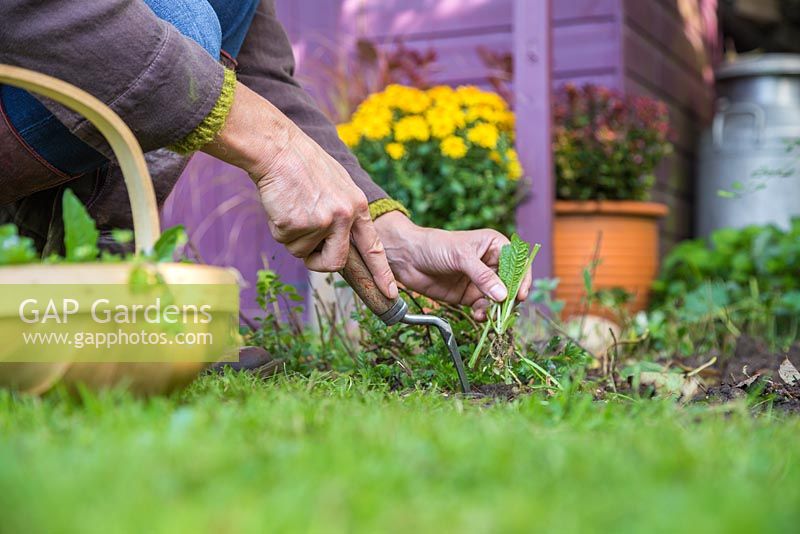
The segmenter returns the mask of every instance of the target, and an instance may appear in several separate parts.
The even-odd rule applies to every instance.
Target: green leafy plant
[[[554,383],[559,384],[548,372],[521,352],[511,331],[518,316],[515,312],[516,298],[524,278],[531,266],[540,248],[539,244],[532,246],[514,234],[510,243],[502,248],[499,261],[498,275],[508,290],[507,299],[500,303],[493,303],[487,312],[487,321],[477,344],[469,361],[469,367],[473,368],[480,363],[482,356],[490,361],[488,365],[507,382],[512,379],[519,381],[510,364],[515,359],[521,361]],[[487,341],[489,342],[487,354],[483,354]]]
[[[517,234],[513,234],[510,243],[502,248],[500,256],[498,274],[508,291],[508,296],[503,303],[493,305],[497,313],[497,318],[492,325],[496,331],[501,334],[510,328],[515,317],[512,313],[516,303],[516,296],[519,291],[525,276],[530,269],[541,245],[535,244],[531,250],[531,245],[521,239]]]
[[[682,326],[681,332],[684,336],[713,342],[714,346],[720,346],[728,338],[744,332],[764,337],[773,344],[787,344],[797,338],[800,315],[800,280],[797,275],[800,270],[800,218],[795,218],[787,230],[773,225],[758,225],[737,229],[728,228],[715,231],[707,244],[703,239],[685,241],[673,249],[663,261],[661,273],[653,288],[654,296],[653,308],[671,320],[677,320]],[[697,350],[684,339],[674,345],[690,350]]]
[[[19,236],[17,228],[13,223],[0,226],[0,265],[8,265],[29,263],[35,261],[38,255],[33,242],[30,238]]]
[[[69,189],[65,189],[62,199],[62,217],[64,229],[64,256],[52,255],[42,260],[33,242],[30,238],[19,235],[17,227],[13,224],[0,225],[0,266],[7,265],[35,263],[42,261],[46,263],[80,263],[96,261],[111,263],[126,261],[144,261],[161,262],[172,261],[182,245],[188,240],[184,226],[179,225],[165,230],[155,244],[152,253],[142,257],[124,254],[114,254],[99,248],[98,241],[100,235],[95,222],[78,197]],[[128,229],[116,229],[112,231],[112,238],[119,244],[126,244],[133,240],[133,232]],[[143,282],[147,277],[143,274],[134,272],[131,279],[134,284]]]
[[[305,363],[311,352],[309,334],[304,327],[303,318],[302,298],[297,293],[294,287],[281,281],[277,273],[266,268],[257,272],[256,299],[264,314],[255,318],[255,324],[250,325],[250,330],[245,332],[247,344],[261,346],[274,355],[284,358],[289,362],[299,366]]]
[[[64,228],[64,240],[66,260],[70,262],[85,262],[95,260],[100,252],[97,246],[99,234],[95,223],[79,199],[70,189],[66,189],[63,194],[62,201],[62,209]]]
[[[186,233],[185,228],[181,225],[177,225],[166,230],[162,233],[153,248],[153,251],[150,257],[153,261],[160,262],[173,261],[176,251],[188,241],[188,237]]]
[[[560,282],[559,278],[541,278],[533,280],[532,289],[529,299],[531,303],[541,307],[546,312],[553,316],[558,317],[565,305],[565,302],[561,300],[555,300],[553,296]]]
[[[654,170],[663,157],[671,153],[672,148],[667,139],[669,124],[667,106],[662,102],[643,97],[627,97],[607,88],[589,85],[580,88],[567,83],[557,94],[554,110],[554,123],[553,142],[557,197],[566,200],[646,200],[654,180]]]
[[[309,375],[321,372],[358,377],[369,384],[388,384],[391,389],[428,388],[456,391],[460,387],[447,348],[436,331],[401,324],[388,327],[356,299],[348,311],[340,301],[324,302],[316,294],[311,304],[315,310],[316,323],[310,328],[302,323],[304,311],[294,288],[281,282],[276,273],[266,270],[259,272],[258,301],[266,315],[249,322],[242,332],[247,344],[264,347],[274,355],[284,358],[286,371]],[[467,369],[470,381],[474,385],[496,384],[499,376],[505,381],[537,387],[558,387],[561,381],[573,375],[588,362],[589,356],[580,348],[568,341],[563,343],[558,337],[551,337],[543,344],[512,339],[512,352],[501,369],[490,364]],[[447,320],[454,330],[463,359],[473,354],[483,334],[483,329],[472,318],[468,309],[435,302],[420,295],[404,293],[412,313],[432,313]],[[521,268],[524,277],[525,268],[518,265],[506,275],[508,284],[519,286]],[[506,327],[509,333],[517,313],[498,304],[499,315],[507,314]],[[529,250],[523,261],[529,268],[534,252]],[[524,248],[515,240],[518,255]],[[505,263],[515,259],[507,253]]]

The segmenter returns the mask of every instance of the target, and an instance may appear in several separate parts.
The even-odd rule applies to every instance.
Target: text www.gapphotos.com
[[[209,345],[213,344],[213,334],[209,332],[183,332],[172,335],[162,332],[125,332],[120,330],[116,332],[77,332],[73,333],[39,332],[23,332],[22,336],[26,345],[69,345],[79,349],[88,347],[95,348],[109,348],[122,345]]]

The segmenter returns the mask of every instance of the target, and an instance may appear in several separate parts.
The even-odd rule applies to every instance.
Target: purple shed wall
[[[622,47],[624,66],[624,89],[630,93],[647,95],[663,100],[669,106],[674,153],[664,161],[659,170],[653,199],[669,204],[672,211],[662,224],[662,250],[666,250],[678,241],[691,236],[693,232],[692,220],[697,143],[701,131],[709,122],[713,113],[713,67],[719,56],[716,14],[717,0],[620,0],[623,6]]]
[[[319,49],[351,44],[357,38],[366,38],[381,44],[389,44],[399,37],[408,47],[424,50],[432,48],[437,51],[441,70],[435,74],[435,82],[450,84],[476,83],[485,85],[488,72],[476,53],[476,47],[482,46],[498,52],[511,53],[513,45],[513,0],[329,0],[323,3],[316,0],[277,0],[279,17],[284,21],[298,57],[299,74],[307,79],[314,80],[314,73],[303,69],[309,58],[325,52]],[[553,84],[560,85],[567,81],[578,83],[592,82],[614,87],[622,87],[619,20],[620,16],[619,0],[555,0],[552,7],[553,59]],[[326,10],[318,10],[322,4]]]
[[[669,204],[673,210],[662,226],[664,248],[692,234],[691,214],[697,137],[710,117],[712,102],[712,66],[716,58],[717,39],[716,0],[553,0],[549,17],[552,36],[552,86],[557,87],[567,82],[599,84],[633,94],[644,94],[664,100],[670,108],[675,153],[662,164],[654,195],[655,199]],[[423,50],[431,48],[437,51],[442,69],[433,78],[438,83],[456,84],[471,83],[486,85],[488,70],[479,59],[476,49],[479,45],[501,53],[513,51],[514,0],[328,0],[325,14],[311,8],[320,4],[314,0],[279,0],[279,15],[291,16],[289,32],[300,58],[299,73],[314,84],[314,73],[303,68],[304,59],[320,53],[319,42],[346,48],[361,36],[385,45],[400,37],[406,46]],[[316,21],[324,16],[328,22],[326,39],[321,38]],[[526,7],[535,12],[542,0],[519,0],[533,5]],[[532,25],[516,17],[522,32],[530,31]],[[520,152],[530,149],[521,144]]]
[[[710,70],[716,34],[715,0],[551,0],[549,12],[552,56],[550,82],[554,88],[568,81],[580,84],[590,82],[640,94],[650,94],[668,102],[672,115],[677,152],[661,169],[656,196],[676,207],[663,229],[668,242],[689,235],[694,149],[697,134],[711,111]],[[437,50],[442,68],[435,75],[435,82],[453,84],[475,83],[485,85],[488,72],[476,53],[478,44],[497,52],[524,51],[525,33],[513,33],[545,30],[537,17],[548,12],[542,0],[277,0],[278,13],[292,42],[298,61],[298,75],[314,93],[324,86],[320,71],[314,68],[322,60],[350,49],[356,38],[365,37],[385,45],[400,37],[407,47]],[[304,288],[308,279],[301,262],[294,259],[272,241],[255,190],[244,173],[199,154],[181,180],[165,211],[165,224],[184,223],[206,262],[236,266],[251,283],[264,258],[281,273],[284,280]],[[547,156],[536,152],[546,150],[544,139],[530,132],[521,134],[519,150],[523,161],[535,180],[549,180]],[[547,241],[536,228],[543,223],[529,215],[549,204],[539,200],[519,224],[531,226],[529,235]],[[543,85],[531,79],[524,97],[542,100]],[[247,311],[254,310],[252,287],[243,293],[242,308]],[[546,118],[535,105],[525,115],[544,122]],[[538,66],[525,70],[527,76],[544,76]],[[540,183],[539,191],[551,190]]]

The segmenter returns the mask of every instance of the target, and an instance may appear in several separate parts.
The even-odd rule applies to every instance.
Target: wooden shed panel
[[[349,28],[366,37],[386,40],[401,35],[414,40],[419,35],[424,38],[431,34],[453,32],[471,32],[511,25],[513,0],[337,0],[342,2],[341,18],[343,27]],[[554,2],[552,18],[555,26],[595,21],[599,19],[612,20],[619,15],[618,0],[560,0]],[[298,0],[277,0],[281,3],[289,4]]]
[[[436,67],[433,76],[434,83],[453,84],[473,83],[486,85],[488,81],[489,70],[477,53],[478,47],[484,47],[494,52],[501,53],[511,53],[511,33],[494,33],[483,35],[471,35],[408,41],[403,42],[405,47],[423,52],[431,49],[435,51],[437,55]],[[387,49],[392,49],[395,45],[384,45]]]
[[[695,172],[693,155],[688,155],[682,152],[676,152],[669,157],[664,159],[657,169],[657,184],[663,189],[670,192],[685,198],[692,198],[694,194],[694,189],[692,177]]]
[[[578,20],[592,18],[612,18],[618,16],[618,0],[572,0],[568,1],[560,0],[553,1],[553,13],[552,17],[556,25],[572,20]]]
[[[362,36],[380,41],[391,40],[398,36],[403,36],[408,39],[424,38],[449,33],[462,34],[500,26],[511,26],[513,0],[343,0],[341,12],[342,26]]]
[[[670,123],[670,139],[673,143],[677,151],[693,155],[696,150],[696,141],[701,131],[701,127],[698,118],[689,110],[666,97],[664,93],[660,92],[658,87],[632,73],[628,73],[624,85],[626,94],[639,95],[664,100],[669,109]]]
[[[591,74],[581,73],[564,73],[553,76],[553,88],[557,90],[567,83],[571,83],[580,86],[590,84],[618,89],[619,76],[615,70],[608,70]]]
[[[661,54],[667,55],[686,68],[686,72],[702,80],[705,72],[710,68],[708,51],[699,43],[692,44],[691,30],[684,21],[662,3],[652,0],[645,1],[639,0],[623,0],[625,13],[625,23],[629,26],[638,30],[640,34],[646,34],[658,47]]]
[[[553,32],[554,49],[553,78],[561,84],[568,80],[577,83],[598,83],[613,87],[618,87],[619,49],[619,34],[617,26],[612,22],[598,23],[580,23],[554,27]],[[434,76],[435,83],[459,84],[464,83],[486,84],[489,70],[476,52],[480,46],[500,54],[511,53],[512,36],[510,32],[475,35],[464,35],[426,39],[403,38],[404,45],[410,49],[422,51],[433,49],[437,54],[437,69]],[[392,48],[394,44],[387,44],[386,47]]]
[[[614,70],[618,67],[620,58],[619,39],[619,31],[617,26],[613,21],[601,23],[582,23],[553,27],[553,65],[554,75],[560,77],[566,74],[570,75],[579,76],[583,73],[589,74]]]
[[[646,39],[634,29],[626,26],[623,30],[623,47],[625,55],[626,72],[634,73],[640,78],[647,81],[654,87],[659,88],[659,97],[691,110],[696,116],[703,120],[709,119],[711,111],[710,100],[712,90],[688,69],[678,64],[671,58],[662,53],[659,48]]]
[[[713,94],[711,82],[711,63],[713,59],[713,44],[710,38],[714,31],[712,17],[708,18],[709,13],[713,13],[714,0],[621,0],[624,11],[622,29],[622,45],[625,76],[624,86],[627,93],[645,95],[663,100],[669,107],[672,139],[676,151],[658,167],[654,197],[671,205],[671,215],[662,223],[662,234],[665,246],[678,239],[690,236],[692,232],[692,208],[696,161],[697,144],[701,131],[709,122],[713,112]]]

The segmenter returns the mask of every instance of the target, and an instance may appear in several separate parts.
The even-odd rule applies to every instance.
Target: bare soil
[[[779,377],[778,370],[782,362],[787,358],[796,365],[800,365],[800,346],[794,346],[788,353],[771,351],[767,345],[761,341],[743,335],[738,341],[733,356],[723,357],[715,366],[719,374],[719,384],[707,388],[704,399],[711,402],[727,402],[751,396],[764,401],[756,406],[770,405],[774,408],[787,412],[800,414],[800,382],[788,385]]]
[[[513,384],[508,384],[499,383],[493,384],[472,385],[471,390],[470,397],[480,399],[486,398],[493,399],[510,401],[522,395],[530,393],[530,388]]]

